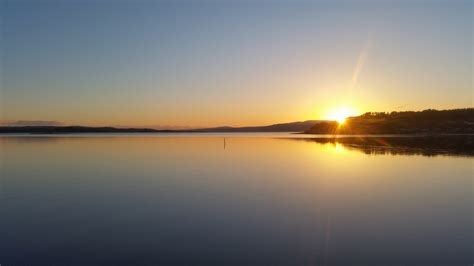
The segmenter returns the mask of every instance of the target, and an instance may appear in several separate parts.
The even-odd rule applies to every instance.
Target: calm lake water
[[[474,159],[468,151],[455,152],[434,148],[425,154],[425,146],[412,149],[410,145],[400,148],[386,141],[376,141],[384,145],[364,147],[353,143],[301,139],[299,135],[280,134],[250,134],[148,135],[130,135],[0,136],[0,265],[300,265],[473,265],[473,243]]]

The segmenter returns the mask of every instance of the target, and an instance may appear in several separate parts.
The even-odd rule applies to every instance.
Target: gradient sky
[[[18,1],[2,0],[0,5],[1,29],[0,49],[1,120],[27,120],[58,121],[68,124],[128,126],[182,126],[253,125],[326,118],[337,108],[347,108],[356,112],[473,107],[472,65],[473,59],[473,6],[472,1],[241,1]]]

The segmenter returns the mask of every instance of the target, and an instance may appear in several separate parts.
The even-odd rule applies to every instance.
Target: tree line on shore
[[[440,110],[429,109],[421,111],[385,112],[368,112],[360,116],[350,117],[343,123],[339,123],[335,121],[323,121],[315,125],[305,132],[309,134],[414,134],[418,133],[435,134],[469,134],[474,133],[474,108],[464,108],[462,109]]]

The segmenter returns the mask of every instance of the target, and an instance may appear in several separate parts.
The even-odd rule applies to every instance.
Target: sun
[[[357,113],[355,111],[349,108],[343,107],[345,108],[340,108],[332,110],[329,114],[328,119],[331,120],[336,121],[340,124],[344,124],[347,118],[351,116],[353,116]]]
[[[338,114],[335,118],[334,120],[338,122],[340,124],[344,124],[346,119],[346,117],[344,115]]]

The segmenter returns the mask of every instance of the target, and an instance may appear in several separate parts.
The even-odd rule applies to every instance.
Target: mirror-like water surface
[[[158,265],[473,265],[473,185],[474,159],[469,152],[458,153],[434,148],[428,153],[419,152],[430,148],[415,146],[417,152],[409,152],[410,144],[403,146],[403,152],[396,152],[396,144],[384,145],[384,152],[374,152],[374,142],[369,143],[372,148],[347,141],[296,140],[275,135],[230,134],[224,135],[208,134],[158,137],[146,135],[94,136],[42,136],[0,137],[0,265]]]

